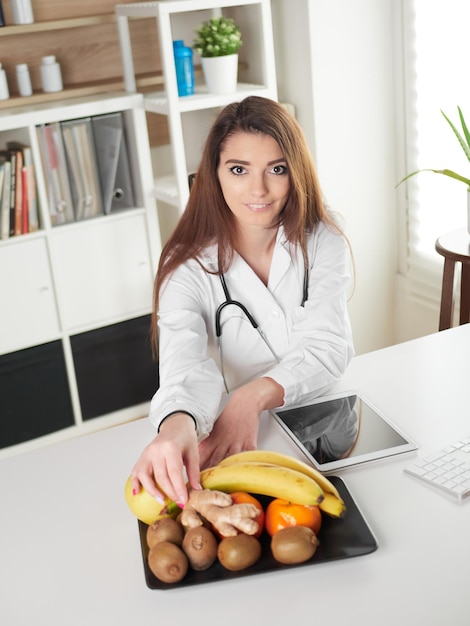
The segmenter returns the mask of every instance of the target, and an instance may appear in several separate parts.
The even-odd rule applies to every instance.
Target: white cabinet
[[[189,193],[188,174],[196,170],[199,161],[202,144],[210,125],[211,119],[205,112],[219,108],[253,94],[277,99],[277,91],[270,0],[169,0],[158,2],[148,2],[116,5],[116,11],[123,64],[125,88],[130,92],[136,92],[136,84],[131,41],[128,22],[131,17],[156,17],[165,85],[165,91],[145,94],[145,107],[148,112],[167,116],[168,120],[173,159],[173,176],[157,177],[155,182],[157,199],[167,204],[177,207],[180,213],[184,210]],[[244,43],[239,52],[239,61],[244,68],[239,73],[240,82],[235,93],[219,95],[209,94],[203,82],[196,83],[195,95],[178,97],[172,40],[184,38],[188,21],[196,25],[221,11],[229,17],[233,17],[240,26]]]
[[[153,283],[161,247],[145,109],[142,95],[120,92],[47,104],[0,110],[0,150],[5,150],[10,141],[20,142],[31,147],[35,170],[39,208],[39,231],[13,236],[0,242],[0,457],[23,447],[39,445],[45,436],[58,438],[84,432],[144,415],[149,401],[158,385],[158,370],[151,357],[148,339]],[[53,226],[49,215],[48,190],[48,170],[42,160],[38,130],[41,125],[103,115],[122,113],[127,144],[134,198],[133,206],[89,219]]]
[[[144,215],[133,215],[128,213],[120,219],[109,222],[103,219],[98,223],[94,223],[90,220],[74,230],[55,229],[51,237],[51,248],[55,264],[57,293],[62,304],[62,314],[65,325],[72,331],[76,332],[86,330],[104,322],[114,321],[147,313],[152,296],[152,285],[154,273],[149,247],[147,243],[147,230]]]
[[[21,237],[12,245],[4,244],[0,246],[1,290],[0,322],[1,352],[5,353],[60,338],[60,326],[46,242],[45,238],[41,236],[30,239]]]

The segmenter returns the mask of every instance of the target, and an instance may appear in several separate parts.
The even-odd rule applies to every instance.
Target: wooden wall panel
[[[116,0],[81,0],[77,2],[73,0],[32,0],[32,4],[35,21],[44,21],[57,20],[87,16],[114,13],[115,10]],[[6,20],[7,24],[11,24],[11,17],[10,0],[2,0]],[[130,4],[139,0],[123,0],[123,2]]]
[[[15,67],[16,63],[28,63],[34,94],[43,94],[39,68],[42,56],[55,55],[61,66],[64,89],[76,89],[86,86],[95,87],[97,91],[105,91],[108,87],[113,90],[123,89],[121,56],[117,28],[114,18],[116,1],[110,0],[82,0],[76,3],[69,0],[33,0],[33,10],[36,23],[96,16],[108,16],[100,23],[79,27],[63,28],[57,21],[57,28],[41,31],[23,29],[20,34],[0,36],[0,60],[6,72],[12,100],[18,96]],[[156,19],[136,19],[130,21],[130,30],[135,67],[140,76],[151,77],[161,76],[161,64]],[[150,122],[149,135],[152,146],[168,143],[168,129],[165,117],[159,116],[147,116]],[[12,25],[10,0],[3,0],[6,25]],[[22,99],[2,102],[2,107],[23,104]],[[61,96],[48,94],[48,100],[67,96],[66,90]],[[150,89],[162,88],[161,84]]]

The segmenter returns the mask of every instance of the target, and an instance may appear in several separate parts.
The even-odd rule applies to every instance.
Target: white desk
[[[467,626],[470,622],[467,596],[470,578],[470,502],[459,506],[402,473],[416,453],[345,471],[341,474],[379,541],[379,550],[367,556],[168,591],[151,591],[145,585],[136,520],[127,509],[123,494],[123,484],[138,454],[154,432],[146,420],[141,420],[0,461],[0,625],[5,626],[135,626],[139,624],[192,623],[199,625],[266,624],[283,626],[287,623],[377,626],[444,626]],[[470,433],[468,374],[470,351],[470,324],[355,358],[340,387],[356,387],[418,442],[420,455]],[[263,424],[260,446],[296,453],[275,424]]]

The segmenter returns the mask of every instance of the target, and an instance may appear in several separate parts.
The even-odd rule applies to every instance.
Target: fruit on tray
[[[189,562],[187,557],[181,547],[169,541],[163,541],[158,543],[149,551],[148,558],[148,565],[153,574],[160,580],[167,583],[175,583],[179,582],[186,576],[189,566]]]
[[[197,571],[202,571],[208,569],[216,561],[217,557],[218,543],[217,539],[211,530],[204,526],[192,528],[186,531],[182,546],[183,550],[188,558],[191,568]]]
[[[228,493],[240,491],[274,497],[279,497],[303,504],[315,505],[320,503],[324,496],[322,489],[316,481],[302,472],[280,465],[255,461],[241,461],[229,464],[221,464],[201,471],[200,477],[203,488],[217,490]]]
[[[146,540],[149,547],[151,549],[157,544],[163,541],[168,541],[179,546],[183,544],[184,533],[183,526],[174,519],[169,517],[156,519],[152,524],[148,526],[146,534]]]
[[[310,527],[317,535],[320,530],[322,521],[322,514],[319,506],[300,505],[280,498],[275,498],[267,505],[265,513],[265,527],[268,534],[272,536],[283,528],[300,525]]]
[[[345,516],[346,508],[339,492],[330,480],[302,461],[277,452],[259,450],[239,453],[226,458],[216,466],[201,471],[202,490],[191,490],[187,504],[182,511],[168,498],[163,507],[143,489],[137,494],[132,495],[130,477],[126,483],[126,499],[131,510],[139,519],[147,524],[148,564],[154,575],[164,582],[179,583],[190,569],[203,572],[217,562],[225,568],[235,572],[251,567],[262,557],[263,550],[270,550],[275,560],[282,564],[292,565],[304,562],[313,557],[319,544],[317,535],[320,531],[323,513],[335,517]],[[266,496],[258,501],[257,495]],[[271,535],[269,545],[265,540]]]
[[[226,537],[221,540],[219,544],[217,553],[219,561],[225,568],[231,571],[239,571],[247,568],[255,564],[261,556],[262,550],[261,545],[258,539],[252,535],[248,535],[241,533],[235,536]]]
[[[293,526],[284,528],[274,534],[271,540],[271,550],[274,557],[278,562],[288,565],[302,563],[312,558],[319,544],[316,534],[309,528],[305,526]]]
[[[333,517],[342,517],[346,512],[346,507],[337,489],[327,477],[310,465],[302,461],[288,455],[274,451],[266,450],[253,450],[238,453],[227,457],[219,463],[218,467],[229,466],[236,464],[249,462],[269,464],[275,465],[297,471],[312,479],[319,486],[323,493],[323,498],[318,504],[321,510],[325,513]],[[298,503],[309,504],[295,499],[295,493],[285,499]],[[284,497],[280,495],[276,497]]]
[[[152,524],[154,521],[163,517],[176,517],[179,511],[179,507],[171,500],[167,498],[163,505],[159,503],[142,487],[137,494],[133,494],[132,489],[131,477],[129,476],[125,484],[125,498],[131,512],[141,521],[147,524]]]

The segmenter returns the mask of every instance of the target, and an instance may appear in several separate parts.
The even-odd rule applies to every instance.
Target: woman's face
[[[278,217],[285,205],[289,194],[290,182],[285,158],[278,144],[271,136],[256,132],[247,132],[239,131],[226,139],[221,151],[218,175],[225,201],[240,225],[268,228],[278,223]]]

